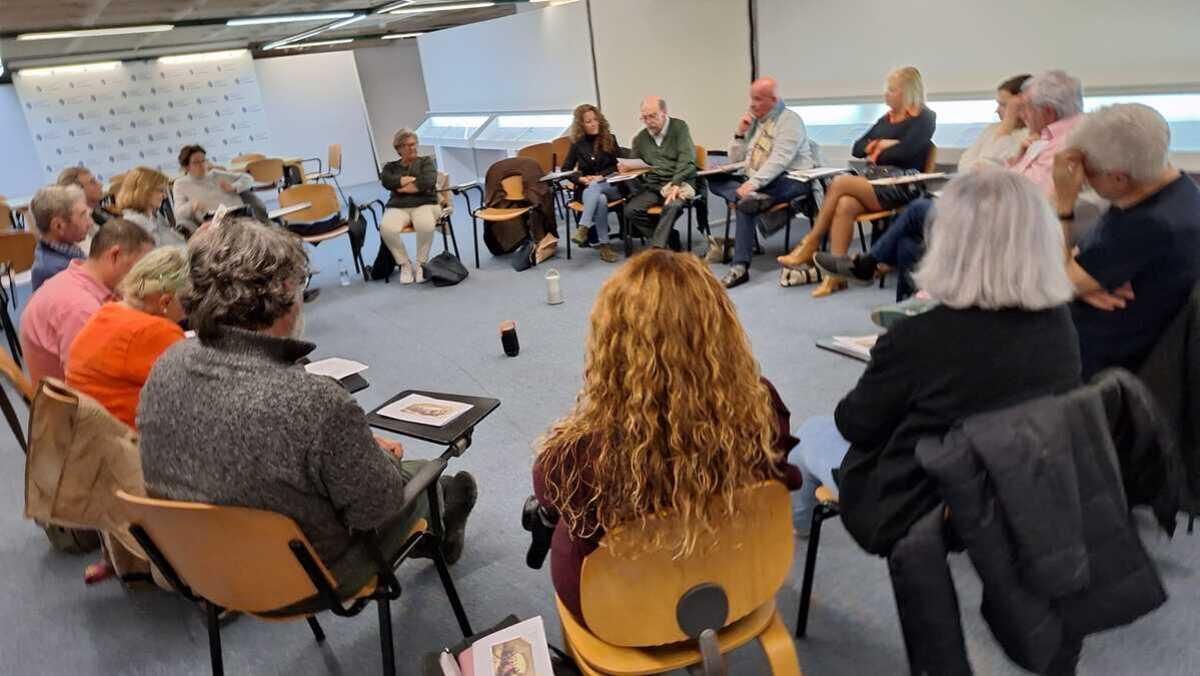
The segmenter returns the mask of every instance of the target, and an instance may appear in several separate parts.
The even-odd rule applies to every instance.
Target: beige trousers
[[[411,264],[401,233],[406,228],[411,224],[416,231],[417,245],[417,263],[422,264],[428,261],[438,217],[442,211],[438,205],[424,205],[411,208],[386,208],[380,225],[381,237],[392,253],[397,263],[401,265]]]

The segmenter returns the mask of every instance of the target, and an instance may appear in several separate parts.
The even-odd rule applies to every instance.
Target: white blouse
[[[958,164],[958,171],[963,172],[987,166],[1006,167],[1010,159],[1017,157],[1020,153],[1022,144],[1030,134],[1026,128],[1018,128],[1007,134],[1000,134],[1000,121],[987,126],[974,143],[962,155]]]

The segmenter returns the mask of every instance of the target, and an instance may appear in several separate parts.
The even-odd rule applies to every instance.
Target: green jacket
[[[631,147],[634,156],[644,161],[654,169],[641,176],[641,180],[647,187],[660,188],[668,184],[678,184],[687,183],[695,187],[697,170],[695,146],[685,121],[675,118],[669,118],[665,137],[661,146],[657,145],[647,129],[642,129],[633,139]]]
[[[381,183],[386,190],[393,191],[399,188],[403,177],[411,176],[416,178],[417,193],[403,193],[391,192],[387,207],[394,208],[410,208],[437,203],[436,183],[437,175],[436,163],[432,157],[418,156],[410,166],[405,166],[399,159],[385,164],[380,174]]]

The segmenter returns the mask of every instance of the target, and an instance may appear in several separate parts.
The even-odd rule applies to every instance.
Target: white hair
[[[1055,110],[1060,119],[1075,116],[1083,111],[1083,90],[1081,81],[1062,70],[1051,70],[1034,76],[1025,82],[1022,88],[1022,93],[1031,104],[1040,107],[1046,106]]]
[[[44,234],[49,232],[52,220],[56,217],[60,217],[67,221],[71,219],[73,209],[78,202],[85,199],[85,193],[81,188],[75,185],[50,185],[39,189],[30,202],[29,208],[38,231]]]
[[[1155,181],[1168,166],[1170,131],[1165,118],[1152,107],[1136,103],[1106,105],[1086,115],[1073,130],[1068,141],[1068,147],[1080,150],[1084,155],[1090,169],[1106,172],[1119,172],[1127,174],[1134,182],[1146,184]]]
[[[139,308],[143,308],[144,301],[151,295],[166,293],[177,294],[187,285],[189,269],[187,250],[181,246],[174,247],[161,247],[150,252],[138,260],[123,279],[119,288],[124,300]]]
[[[1024,176],[998,168],[988,168],[959,175],[950,182],[939,199],[928,226],[928,249],[914,277],[919,287],[947,306],[958,308],[974,307],[986,309],[1017,308],[1028,310],[1046,309],[1069,301],[1075,295],[1064,264],[1064,236],[1059,222],[1040,188]]]

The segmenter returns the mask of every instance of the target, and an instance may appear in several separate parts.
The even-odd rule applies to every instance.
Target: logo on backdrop
[[[85,164],[101,177],[113,176],[140,164],[160,168],[171,176],[178,171],[174,157],[177,148],[187,143],[198,143],[208,148],[213,161],[226,162],[237,154],[260,150],[269,137],[253,62],[248,54],[221,62],[166,66],[153,61],[125,63],[113,70],[91,73],[69,73],[32,77],[15,74],[14,82],[47,182],[52,182],[64,167]]]

